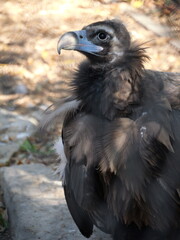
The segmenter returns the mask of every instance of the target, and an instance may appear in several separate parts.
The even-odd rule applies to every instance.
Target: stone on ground
[[[79,232],[70,215],[65,202],[62,186],[60,181],[58,181],[57,176],[54,176],[52,170],[42,164],[32,164],[28,165],[21,165],[1,168],[0,172],[1,178],[1,183],[4,194],[4,199],[8,212],[10,224],[10,228],[13,240],[81,240],[85,239]],[[110,240],[109,236],[95,229],[93,236],[89,239],[104,240]]]
[[[37,121],[35,118],[31,118],[27,116],[23,116],[15,113],[15,112],[8,111],[4,109],[0,109],[0,161],[0,166],[3,166],[7,164],[11,156],[18,150],[25,139],[33,134],[37,128]]]

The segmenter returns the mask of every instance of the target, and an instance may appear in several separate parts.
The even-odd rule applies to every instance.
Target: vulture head
[[[57,50],[60,55],[61,49],[78,51],[82,53],[87,56],[90,61],[94,63],[107,63],[114,62],[117,60],[121,60],[126,52],[130,47],[130,36],[126,28],[123,23],[118,20],[105,20],[107,21],[102,21],[91,24],[85,27],[79,31],[73,31],[65,33],[59,40]]]

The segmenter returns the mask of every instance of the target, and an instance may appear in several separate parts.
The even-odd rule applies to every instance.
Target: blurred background
[[[79,53],[70,51],[64,52],[59,56],[56,49],[57,43],[59,36],[65,32],[73,30],[79,30],[84,26],[96,21],[114,18],[120,18],[127,27],[131,34],[132,38],[140,43],[144,43],[147,48],[147,52],[151,59],[145,65],[145,67],[160,71],[180,71],[180,13],[179,8],[180,4],[180,0],[128,0],[124,1],[108,0],[33,0],[29,1],[25,0],[0,0],[0,7],[0,103],[0,145],[1,149],[8,146],[6,152],[10,151],[11,145],[7,145],[17,138],[13,135],[9,136],[9,127],[4,128],[4,121],[6,122],[11,115],[31,117],[38,121],[41,117],[42,111],[56,100],[68,94],[68,85],[72,75],[72,71],[83,58]],[[56,158],[53,149],[53,142],[57,137],[59,133],[57,128],[51,128],[49,132],[43,135],[37,133],[24,138],[15,151],[11,153],[5,161],[0,162],[0,166],[5,166],[35,162],[40,162],[47,165],[54,164]],[[3,231],[6,226],[4,219],[0,210],[0,225]]]

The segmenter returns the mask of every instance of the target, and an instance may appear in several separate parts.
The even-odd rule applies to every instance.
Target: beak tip
[[[61,49],[59,48],[57,48],[57,51],[60,56],[61,53]]]
[[[57,51],[60,56],[61,52],[62,47],[60,43],[60,41],[59,39],[57,46]]]

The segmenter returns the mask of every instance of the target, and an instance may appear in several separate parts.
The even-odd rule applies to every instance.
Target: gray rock
[[[5,202],[8,212],[10,223],[10,228],[13,240],[81,240],[85,239],[79,232],[70,215],[65,202],[63,191],[61,186],[61,182],[56,179],[51,169],[41,164],[33,164],[29,165],[24,165],[1,168],[1,181]],[[96,229],[95,230],[93,236],[89,239],[104,240],[108,240],[112,238]]]
[[[38,124],[37,120],[35,118],[31,118],[27,116],[23,116],[18,114],[14,112],[8,111],[4,109],[0,109],[0,166],[4,165],[8,162],[10,158],[19,148],[26,138],[30,136],[34,133],[37,128],[37,124]]]
[[[19,84],[15,86],[14,85],[13,91],[14,93],[19,94],[27,94],[28,92],[28,91],[27,87],[23,84]]]

